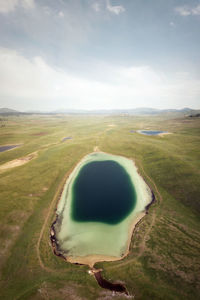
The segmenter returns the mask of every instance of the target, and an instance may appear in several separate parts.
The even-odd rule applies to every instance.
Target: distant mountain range
[[[0,108],[0,113],[1,115],[5,115],[32,114],[42,114],[40,115],[47,114],[85,114],[89,115],[87,114],[93,115],[91,114],[108,115],[119,115],[123,114],[132,115],[154,115],[170,113],[192,114],[199,113],[200,111],[200,110],[190,109],[192,108],[174,109],[165,109],[145,108],[125,109],[111,109],[105,110],[107,109],[95,110],[89,110],[63,109],[52,111],[31,111],[21,112],[13,109],[5,108]]]
[[[21,113],[16,110],[7,108],[0,108],[0,114],[14,114],[18,113],[16,114]]]
[[[199,110],[190,109],[192,108],[175,109],[164,109],[146,108],[137,108],[133,109],[112,109],[88,110],[84,110],[68,109],[64,109],[56,110],[49,113],[56,114],[102,114],[111,115],[109,114],[116,115],[122,114],[137,115],[155,115],[165,113],[172,113],[170,112],[179,113],[189,113],[196,112]]]

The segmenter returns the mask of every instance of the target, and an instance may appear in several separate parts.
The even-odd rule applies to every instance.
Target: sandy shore
[[[162,137],[165,135],[173,134],[170,132],[165,132],[163,133],[157,134]]]
[[[133,233],[136,226],[140,221],[146,214],[146,212],[143,212],[138,215],[138,216],[132,223],[129,230],[128,239],[128,246],[126,251],[123,256],[119,257],[102,255],[90,255],[82,257],[81,256],[73,257],[72,256],[66,257],[66,261],[70,262],[71,263],[75,263],[87,265],[91,268],[93,268],[95,264],[95,263],[99,262],[112,261],[118,261],[124,259],[129,253],[130,244],[131,242]]]

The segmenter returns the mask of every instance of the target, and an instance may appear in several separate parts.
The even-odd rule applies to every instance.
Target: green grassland
[[[0,145],[13,144],[23,144],[22,146],[6,152],[0,153],[0,164],[25,156],[37,150],[38,156],[26,164],[15,168],[11,168],[0,172],[0,266],[1,280],[0,299],[28,299],[32,300],[41,299],[126,299],[126,297],[118,294],[113,296],[111,292],[100,288],[92,276],[88,275],[88,267],[70,264],[66,262],[52,253],[49,235],[51,225],[55,217],[55,211],[60,192],[67,176],[80,159],[85,155],[93,151],[94,147],[98,146],[100,150],[134,159],[142,175],[155,193],[156,201],[151,207],[148,214],[141,221],[134,232],[130,248],[130,254],[122,261],[114,262],[98,263],[96,267],[102,268],[104,277],[113,281],[119,280],[124,283],[133,299],[197,299],[200,292],[200,223],[199,219],[200,211],[200,120],[196,118],[179,117],[168,115],[150,117],[134,116],[55,116],[17,116],[7,117],[2,121],[5,126],[0,128]],[[137,129],[155,129],[167,131],[174,133],[163,137],[153,136],[147,136],[129,132]],[[72,139],[62,142],[62,138],[72,136]]]

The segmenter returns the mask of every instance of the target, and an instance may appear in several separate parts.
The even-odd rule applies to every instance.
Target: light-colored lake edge
[[[111,154],[103,151],[100,151],[98,147],[94,147],[94,151],[85,155],[84,157],[79,160],[70,173],[66,178],[61,190],[57,201],[56,210],[57,211],[59,203],[61,199],[65,186],[67,183],[70,176],[74,171],[76,169],[82,164],[87,156],[97,153],[104,153],[104,154],[116,156],[128,159],[132,163],[134,164],[137,170],[138,175],[142,178],[150,190],[151,192],[151,201],[148,203],[143,211],[137,214],[137,215],[133,220],[129,228],[127,244],[126,250],[123,256],[118,257],[114,256],[100,255],[75,256],[65,256],[59,251],[58,246],[56,234],[54,226],[56,223],[59,215],[56,211],[56,217],[51,227],[50,235],[54,254],[61,257],[67,261],[71,263],[88,265],[91,268],[93,268],[94,264],[98,262],[109,261],[118,261],[123,259],[129,254],[130,250],[130,245],[135,228],[136,228],[147,213],[150,206],[155,201],[155,197],[153,192],[151,188],[141,174],[139,173],[138,168],[134,160],[128,157],[120,155],[115,154]]]

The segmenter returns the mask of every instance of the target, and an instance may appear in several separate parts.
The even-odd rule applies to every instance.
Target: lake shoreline
[[[136,166],[139,176],[141,176],[147,185],[151,192],[151,202],[146,205],[144,211],[140,212],[132,222],[131,222],[128,233],[127,248],[125,252],[121,257],[102,255],[98,255],[76,256],[65,256],[59,248],[59,244],[58,240],[56,236],[55,224],[57,223],[59,215],[60,214],[56,213],[56,217],[53,222],[51,226],[50,235],[51,242],[53,253],[57,256],[58,256],[71,263],[75,264],[84,265],[88,265],[92,269],[96,262],[111,261],[118,261],[124,259],[129,253],[130,244],[135,230],[145,215],[148,214],[148,211],[150,207],[155,201],[155,196],[152,190],[149,186],[146,181],[143,177],[138,171],[138,167],[136,165],[134,160],[129,158],[127,158],[128,159]],[[82,161],[84,161],[84,158],[90,154],[93,154],[98,152],[103,153],[110,155],[110,153],[108,153],[101,151],[97,148],[94,149],[97,150],[84,156],[75,166],[70,174],[75,170]],[[67,181],[70,175],[69,174],[59,194],[59,197],[57,203],[57,207],[60,200]],[[120,157],[125,157],[126,156],[122,156]]]

